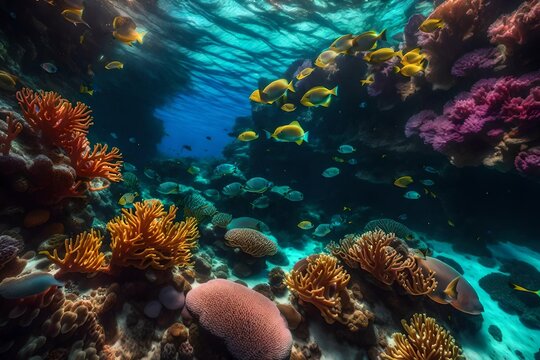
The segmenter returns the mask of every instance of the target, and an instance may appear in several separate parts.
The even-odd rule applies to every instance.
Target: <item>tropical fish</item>
[[[339,157],[335,156],[332,158],[332,159],[337,162],[340,163],[346,162],[345,161],[345,160]]]
[[[367,51],[376,48],[378,40],[386,41],[386,29],[385,29],[379,33],[378,35],[376,31],[368,31],[358,35],[354,38],[353,43],[355,51]]]
[[[251,130],[247,130],[249,131],[245,131],[238,135],[237,139],[244,142],[247,142],[255,140],[259,138],[259,135],[255,132]]]
[[[446,296],[448,302],[452,301],[458,298],[457,287],[458,283],[461,278],[461,276],[456,276],[453,280],[452,279],[443,292]]]
[[[84,94],[88,94],[88,95],[92,96],[94,92],[94,90],[89,88],[87,85],[81,84],[79,89],[80,93]]]
[[[237,182],[234,182],[227,185],[222,188],[222,193],[227,196],[232,197],[234,197],[238,195],[243,192],[243,187],[241,183]]]
[[[368,62],[372,64],[379,64],[389,60],[397,56],[401,58],[402,54],[401,50],[397,51],[396,51],[392,48],[382,48],[368,53],[362,58],[367,62]]]
[[[312,88],[305,93],[300,101],[302,105],[309,107],[318,106],[329,107],[331,100],[331,95],[337,96],[338,92],[338,88],[337,86],[330,90],[325,87],[321,86],[317,86]]]
[[[271,182],[264,178],[260,177],[254,177],[248,180],[247,180],[243,188],[245,191],[255,193],[263,193],[269,189],[273,184]]]
[[[340,54],[339,53],[332,50],[327,50],[323,52],[316,58],[315,65],[321,68],[324,68],[334,62],[336,57]]]
[[[434,168],[434,167],[424,165],[423,168],[426,172],[432,173],[435,174],[439,174],[439,170]]]
[[[414,191],[410,191],[404,194],[404,198],[414,200],[419,199],[421,196],[418,192]]]
[[[420,180],[420,184],[421,183],[426,186],[432,186],[434,185],[434,181],[430,179],[422,179],[424,180]]]
[[[402,188],[406,188],[409,185],[414,182],[413,178],[410,176],[401,176],[395,180],[393,184],[398,187]]]
[[[123,69],[124,65],[122,62],[116,61],[112,61],[108,63],[104,66],[106,70],[116,69]]]
[[[158,192],[161,194],[166,194],[164,195],[171,194],[176,194],[180,193],[180,184],[179,184],[175,182],[165,182],[160,184],[159,184],[156,190]]]
[[[128,162],[123,162],[124,171],[125,170],[131,172],[133,172],[137,170],[137,168],[132,164]]]
[[[140,32],[136,31],[136,24],[131,18],[122,16],[118,16],[113,19],[113,37],[118,40],[130,46],[132,46],[134,42],[143,43],[143,39],[147,32]]]
[[[330,233],[332,229],[330,224],[321,224],[316,227],[314,233],[313,231],[313,235],[319,237],[323,237]]]
[[[314,225],[309,221],[307,220],[306,220],[299,222],[297,225],[297,227],[303,230],[308,230],[312,228],[313,228]]]
[[[421,49],[420,48],[416,48],[402,55],[401,59],[401,63],[404,65],[413,64],[417,64],[423,61],[426,57],[426,55],[421,53]]]
[[[20,299],[40,294],[54,286],[62,286],[65,284],[59,281],[51,274],[47,272],[34,272],[20,277],[8,278],[0,283],[0,296],[6,299]]]
[[[226,229],[229,230],[237,228],[248,228],[257,230],[261,232],[266,233],[270,232],[268,225],[261,221],[255,218],[249,217],[239,217],[235,218],[228,224]]]
[[[322,176],[326,178],[331,178],[336,176],[340,173],[340,169],[335,167],[331,167],[326,169],[322,172]]]
[[[198,167],[193,165],[191,166],[187,169],[187,172],[192,175],[196,175],[200,173],[201,169]]]
[[[332,227],[338,227],[342,225],[346,220],[342,215],[336,214],[332,216],[330,220],[330,223]]]
[[[279,79],[272,82],[265,87],[260,94],[260,98],[266,103],[271,104],[286,94],[287,91],[295,92],[292,81],[289,81],[285,79]]]
[[[48,73],[53,74],[57,72],[58,70],[58,68],[54,64],[47,62],[45,63],[43,63],[40,65],[42,69],[43,69]]]
[[[394,72],[402,75],[407,77],[411,77],[416,76],[420,74],[424,71],[424,67],[423,64],[407,64],[400,68],[397,66],[394,67]]]
[[[281,106],[281,110],[288,112],[291,112],[295,110],[297,106],[291,103],[286,103]]]
[[[292,188],[289,186],[285,185],[283,186],[273,186],[270,190],[271,192],[276,193],[282,196],[283,196],[287,193],[292,191]]]
[[[527,289],[521,286],[516,284],[510,283],[510,284],[514,290],[530,293],[535,294],[539,296],[540,296],[540,290],[538,290],[536,291]]]
[[[372,84],[374,81],[374,74],[369,74],[366,79],[364,79],[360,81],[362,85],[363,86]]]
[[[118,135],[114,132],[111,132],[110,135],[113,139],[118,139]]]
[[[354,35],[350,34],[346,34],[338,38],[330,45],[329,49],[338,53],[344,53],[348,52],[350,48],[354,45]]]
[[[159,177],[159,176],[155,170],[149,168],[145,168],[147,169],[144,169],[144,174],[147,178],[154,179],[158,179]]]
[[[218,201],[220,198],[220,194],[218,190],[214,189],[206,189],[203,193],[206,197],[213,201]]]
[[[89,24],[85,21],[82,18],[83,13],[84,9],[76,9],[68,8],[70,9],[63,10],[61,13],[65,20],[75,25],[82,24],[90,28]]]
[[[427,18],[420,24],[419,29],[420,31],[428,33],[434,32],[436,30],[444,27],[445,25],[444,21],[441,19],[431,18]]]
[[[226,175],[230,175],[234,174],[238,172],[238,168],[234,165],[226,163],[225,163],[218,165],[214,170],[214,175],[221,177]]]
[[[252,92],[249,98],[251,101],[263,104],[266,104],[266,102],[262,100],[260,90],[257,89]]]
[[[293,190],[288,192],[283,195],[287,200],[295,202],[302,201],[304,197],[303,193],[302,193],[299,191]]]
[[[314,70],[314,68],[308,67],[299,72],[296,77],[298,79],[296,80],[301,80],[305,78],[311,74]]]
[[[272,138],[279,142],[295,142],[300,146],[304,141],[308,142],[308,132],[304,132],[298,121],[292,121],[290,124],[281,126],[276,128],[272,134],[265,130],[267,138]]]
[[[137,141],[135,137],[131,137],[127,139],[129,140],[128,141],[131,143],[135,144]]]
[[[185,144],[183,145],[182,146],[182,150],[192,151],[192,146]]]
[[[348,160],[347,159],[347,163],[351,165],[356,165],[358,162],[356,159],[352,158]]]
[[[356,150],[353,146],[349,145],[342,145],[338,147],[338,152],[342,154],[349,154],[355,152]]]
[[[137,196],[140,195],[136,192],[132,193],[126,193],[123,195],[121,197],[118,202],[118,204],[124,206],[132,204]]]
[[[16,86],[17,82],[17,77],[5,71],[0,71],[0,88],[7,90],[14,90]]]
[[[262,195],[254,200],[251,204],[253,209],[254,208],[263,209],[268,207],[270,203],[270,200],[268,196]]]

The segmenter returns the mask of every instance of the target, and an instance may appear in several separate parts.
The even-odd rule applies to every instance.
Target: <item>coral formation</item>
[[[5,122],[7,126],[5,134],[0,134],[0,153],[3,155],[8,155],[11,148],[11,144],[14,139],[18,136],[23,129],[23,127],[21,123],[15,120],[8,116],[7,115]]]
[[[494,47],[492,48],[482,48],[474,50],[461,56],[453,65],[451,70],[451,74],[459,78],[467,77],[472,78],[491,73],[501,70],[505,66],[504,63],[506,59],[503,50],[499,47]]]
[[[227,245],[235,248],[239,248],[244,252],[255,257],[259,257],[275,255],[277,252],[277,245],[266,236],[257,230],[245,228],[234,229],[228,230],[225,236],[225,241]]]

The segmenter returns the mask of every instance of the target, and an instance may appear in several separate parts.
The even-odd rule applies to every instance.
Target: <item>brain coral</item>
[[[225,235],[225,240],[227,245],[232,247],[239,248],[244,252],[255,257],[267,256],[276,254],[277,250],[277,245],[262,233],[256,230],[247,228],[230,229]]]
[[[203,328],[224,341],[229,352],[237,359],[248,360],[254,359],[258,360],[289,359],[292,343],[292,336],[276,305],[264,296],[242,285],[223,279],[215,279],[201,285],[188,292],[186,299],[187,310],[195,317]]]

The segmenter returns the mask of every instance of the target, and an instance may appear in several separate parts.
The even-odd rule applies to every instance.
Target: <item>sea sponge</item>
[[[178,210],[173,204],[167,213],[159,200],[149,200],[134,203],[134,209],[122,209],[122,215],[113,219],[106,225],[111,237],[111,248],[112,252],[111,265],[126,267],[131,266],[141,269],[145,269],[149,267],[160,270],[168,269],[174,266],[185,266],[190,264],[193,249],[197,248],[197,240],[199,236],[196,218],[189,218],[181,222],[174,222]]]
[[[285,321],[274,303],[262,295],[242,285],[223,279],[214,279],[195,288],[188,292],[186,299],[186,308],[202,327],[213,335],[223,340],[229,352],[237,359],[250,360],[284,360],[289,358],[292,345],[292,336]]]
[[[228,246],[239,248],[244,252],[255,257],[259,257],[275,255],[277,252],[277,246],[275,243],[262,233],[256,230],[247,228],[230,229],[225,235],[225,241]]]
[[[450,333],[441,326],[437,324],[434,318],[428,317],[424,314],[414,314],[409,324],[404,320],[401,321],[404,328],[407,334],[396,333],[392,336],[395,344],[386,349],[384,353],[380,354],[381,359],[386,360],[464,360],[461,350]]]

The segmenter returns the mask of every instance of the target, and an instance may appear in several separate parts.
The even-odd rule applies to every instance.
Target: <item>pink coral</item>
[[[285,321],[275,303],[264,296],[242,285],[223,279],[216,279],[200,285],[188,292],[186,299],[187,310],[195,317],[203,328],[224,341],[229,351],[235,358],[247,360],[272,359],[289,359],[292,343],[292,336]]]
[[[480,48],[466,54],[459,58],[452,67],[451,72],[452,75],[458,77],[463,77],[476,76],[502,69],[504,67],[503,63],[505,60],[505,56],[499,48]]]
[[[540,147],[534,147],[524,151],[520,152],[516,157],[514,163],[516,169],[522,173],[530,175],[534,175],[536,176],[540,175]]]

